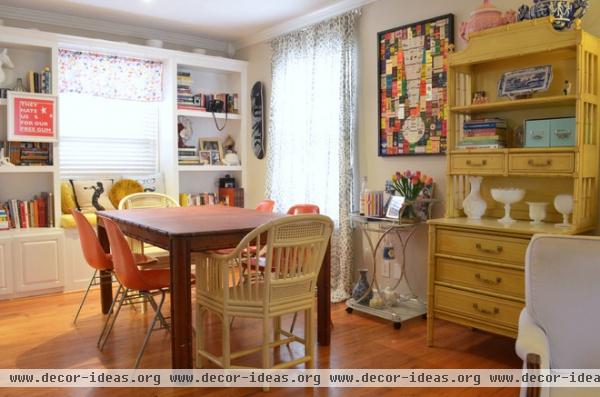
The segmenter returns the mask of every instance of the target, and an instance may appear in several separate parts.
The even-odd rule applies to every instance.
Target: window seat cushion
[[[69,229],[76,228],[76,226],[74,218],[71,214],[62,214],[60,220],[60,225],[62,228]],[[94,226],[95,226],[97,222],[97,217],[95,213],[91,212],[89,213],[84,213],[84,215],[93,227]]]

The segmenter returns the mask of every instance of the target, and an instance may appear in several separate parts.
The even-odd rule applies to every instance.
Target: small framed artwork
[[[399,219],[400,215],[400,211],[404,203],[405,199],[405,197],[401,196],[391,196],[388,202],[387,207],[386,214],[386,218]]]
[[[7,137],[8,141],[31,142],[56,142],[58,137],[56,116],[57,102],[57,97],[53,95],[21,92],[9,91],[7,95],[7,114],[8,124]]]
[[[220,165],[221,163],[221,159],[220,154],[218,150],[211,150],[210,152],[209,150],[210,156],[210,164],[213,165]]]
[[[449,56],[453,42],[454,24],[453,14],[448,14],[377,33],[378,91],[378,115],[377,124],[379,147],[378,156],[435,155],[445,154],[446,145],[448,114],[448,94],[447,89]]]
[[[210,165],[211,163],[211,151],[205,150],[200,150],[199,153],[200,165]]]

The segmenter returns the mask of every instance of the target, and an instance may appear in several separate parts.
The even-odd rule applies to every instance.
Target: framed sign
[[[442,154],[446,151],[448,109],[447,94],[447,78],[450,46],[454,40],[454,22],[452,13],[442,16],[377,33],[378,63],[378,156]]]
[[[7,97],[7,112],[8,124],[7,137],[9,141],[30,142],[56,142],[58,137],[56,115],[57,97],[52,95],[9,91]]]

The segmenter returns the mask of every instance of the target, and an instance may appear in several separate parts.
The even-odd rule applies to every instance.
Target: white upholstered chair
[[[527,251],[525,264],[526,290],[526,305],[520,316],[518,337],[516,343],[516,353],[523,359],[526,366],[532,369],[536,367],[557,371],[561,369],[600,368],[600,348],[598,310],[600,303],[600,237],[579,236],[536,235],[531,241]],[[600,388],[537,388],[522,389],[521,396],[565,397],[588,396],[600,396]]]
[[[262,368],[289,368],[305,362],[307,368],[312,368],[314,359],[313,320],[317,277],[333,230],[333,222],[327,216],[311,214],[280,218],[262,225],[247,235],[232,252],[225,254],[209,252],[203,253],[196,265],[196,308],[197,366],[201,368],[207,359],[224,368],[241,368],[232,364],[232,360],[256,352],[262,352]],[[235,352],[230,351],[230,319],[236,316],[262,320],[262,341],[257,347]],[[220,357],[206,350],[203,320],[207,310],[215,313],[222,319],[222,351]],[[305,356],[273,365],[270,349],[294,341],[305,344]],[[297,336],[280,328],[280,316],[303,311],[305,315],[304,337]],[[264,256],[257,258],[251,254],[249,247],[255,247],[258,252],[264,252]]]

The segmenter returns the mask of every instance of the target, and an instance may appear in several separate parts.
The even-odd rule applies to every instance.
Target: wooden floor
[[[9,301],[0,301],[0,368],[131,368],[149,321],[149,315],[128,307],[123,310],[104,351],[100,353],[96,348],[96,341],[104,319],[100,313],[98,292],[92,292],[76,327],[71,323],[82,293],[60,294]],[[343,304],[333,305],[332,314],[334,324],[331,347],[318,348],[316,368],[520,368],[522,364],[514,352],[514,341],[441,321],[436,329],[436,346],[428,349],[425,344],[426,320],[417,318],[404,322],[401,330],[394,330],[391,323],[358,313],[347,314]],[[169,389],[163,388],[131,389],[102,388],[94,389],[29,389],[0,389],[0,396],[211,396],[376,396],[380,397],[403,396],[484,396],[499,397],[518,396],[518,389],[467,389],[417,389],[374,388],[370,389],[301,389],[297,388],[273,389],[266,394],[259,389]],[[153,335],[142,361],[142,368],[167,368],[170,363],[170,340],[166,331],[157,331]],[[253,346],[258,340],[260,327],[251,320],[237,318],[232,327],[233,348]],[[220,338],[220,323],[212,316],[205,326],[215,344],[214,352],[219,354]],[[275,356],[276,361],[298,356],[301,351],[299,346],[281,347]],[[256,356],[239,363],[259,366],[259,352]]]

